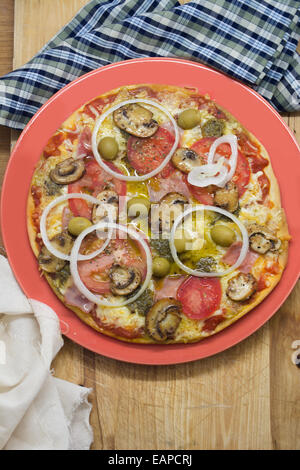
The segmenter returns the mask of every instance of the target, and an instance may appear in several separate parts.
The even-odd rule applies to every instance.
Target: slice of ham
[[[160,289],[156,289],[155,297],[155,301],[168,297],[171,297],[176,299],[178,289],[182,283],[186,278],[186,276],[180,276],[172,277],[168,276],[164,279],[162,287]]]
[[[92,134],[91,130],[88,126],[84,127],[84,128],[79,136],[75,159],[76,158],[83,158],[89,156],[93,156],[92,148],[91,143]]]
[[[241,241],[236,241],[238,242],[233,243],[225,254],[222,258],[222,261],[232,266],[237,260],[240,254],[242,243]],[[244,260],[241,265],[237,268],[240,272],[245,273],[245,274],[250,272],[256,260],[259,256],[258,254],[250,250],[249,249]]]
[[[94,303],[90,302],[77,288],[75,285],[73,285],[66,290],[64,298],[65,298],[65,302],[69,305],[77,307],[84,311],[85,313],[89,313],[93,310],[94,306]]]
[[[150,201],[153,202],[157,202],[161,200],[165,195],[171,192],[176,192],[185,196],[188,198],[190,197],[190,192],[187,184],[184,178],[184,175],[180,171],[176,170],[166,179],[159,177],[154,177],[156,181],[152,181],[147,184],[149,193]]]
[[[68,225],[73,216],[73,215],[71,211],[67,205],[66,207],[64,207],[62,214],[62,230],[66,230],[68,227]]]

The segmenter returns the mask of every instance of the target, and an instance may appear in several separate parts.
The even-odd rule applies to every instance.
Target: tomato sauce
[[[115,99],[117,95],[118,94],[113,94],[103,98],[97,98],[95,99],[91,102],[84,106],[82,113],[83,113],[94,119],[98,118],[94,110],[100,114],[105,106],[112,103]]]
[[[133,98],[139,94],[141,93],[145,93],[147,94],[149,99],[151,99],[156,98],[157,94],[156,92],[149,87],[145,86],[142,86],[132,90],[129,90],[129,94],[131,95],[131,98]]]
[[[31,189],[31,193],[33,200],[35,208],[33,211],[31,216],[32,222],[36,230],[36,236],[35,240],[37,244],[41,247],[42,247],[43,243],[39,235],[40,233],[40,223],[41,211],[40,206],[42,194],[41,188],[35,185],[32,185]]]
[[[259,291],[263,290],[268,287],[267,281],[269,277],[270,273],[272,275],[276,275],[280,273],[280,266],[278,262],[274,262],[271,266],[265,268],[264,272],[261,275],[258,281],[257,286],[257,291]]]
[[[225,320],[225,316],[222,314],[220,315],[216,315],[205,320],[204,323],[202,330],[208,332],[214,331],[217,326],[224,320]]]
[[[63,132],[59,132],[51,137],[48,142],[44,149],[43,153],[45,158],[49,158],[51,156],[59,156],[61,153],[59,149],[59,147],[63,142],[65,138],[65,133]]]
[[[97,313],[93,313],[93,318],[95,321],[99,326],[101,328],[115,335],[129,339],[137,338],[142,336],[144,332],[143,328],[128,330],[128,329],[111,324],[106,324],[103,322],[101,320],[96,314]]]

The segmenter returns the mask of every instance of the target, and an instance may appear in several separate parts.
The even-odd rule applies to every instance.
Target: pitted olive
[[[98,150],[102,158],[106,160],[114,160],[117,156],[119,149],[119,147],[117,141],[112,137],[107,136],[101,139],[98,145]]]
[[[200,123],[201,119],[199,111],[196,109],[187,109],[179,114],[177,122],[179,126],[180,127],[185,130],[194,128],[195,127]]]
[[[235,231],[225,225],[221,224],[217,224],[212,227],[212,228],[210,232],[211,237],[214,242],[219,245],[224,247],[228,247],[229,246],[235,241],[236,237]]]

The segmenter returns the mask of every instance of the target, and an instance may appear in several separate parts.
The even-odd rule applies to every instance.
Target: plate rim
[[[11,154],[8,162],[3,180],[1,195],[1,225],[3,241],[9,262],[21,288],[25,292],[21,281],[13,268],[14,264],[8,244],[6,229],[4,228],[5,196],[6,188],[12,163],[18,154],[19,149],[25,136],[29,133],[32,126],[44,111],[63,95],[71,88],[91,76],[100,74],[108,70],[137,63],[154,62],[171,62],[195,67],[199,69],[203,69],[220,77],[220,79],[226,79],[235,83],[249,93],[249,92],[272,112],[273,116],[277,118],[286,130],[299,151],[299,146],[297,140],[288,126],[279,114],[264,98],[251,88],[244,84],[231,78],[226,75],[203,64],[185,59],[158,57],[153,58],[141,58],[122,61],[107,65],[91,71],[74,80],[55,93],[50,99],[45,102],[24,128]],[[149,365],[165,365],[186,363],[191,362],[218,354],[241,342],[250,336],[260,328],[277,312],[289,295],[297,282],[298,277],[295,276],[282,298],[276,309],[266,316],[262,322],[249,332],[241,336],[237,335],[228,345],[215,347],[215,352],[203,355],[191,354],[195,357],[184,357],[176,359],[176,361],[166,359],[157,361],[134,358],[121,358],[119,353],[109,352],[100,352],[92,348],[76,338],[63,332],[62,333],[73,341],[85,348],[109,358],[129,363]],[[135,347],[141,348],[145,351],[157,348],[163,348],[163,352],[172,349],[185,348],[185,351],[191,345],[202,345],[213,338],[220,337],[222,331],[217,334],[195,343],[168,345],[147,345],[132,343],[127,343],[114,339],[110,338],[113,342],[117,341],[130,348]],[[231,328],[253,312],[258,306],[227,329]],[[82,322],[83,328],[92,328]],[[64,322],[57,313],[61,323]],[[107,336],[96,333],[108,339]],[[300,265],[297,272],[299,277]]]

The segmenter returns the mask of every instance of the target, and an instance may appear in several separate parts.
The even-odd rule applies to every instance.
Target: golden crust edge
[[[39,249],[37,244],[35,238],[37,234],[36,230],[32,222],[32,214],[35,208],[33,198],[31,192],[31,190],[32,184],[31,184],[27,201],[26,213],[27,219],[27,232],[30,244],[33,251],[33,252],[37,258],[39,254]]]

